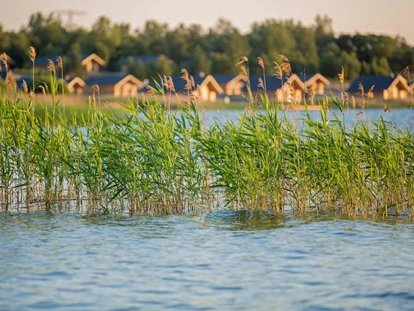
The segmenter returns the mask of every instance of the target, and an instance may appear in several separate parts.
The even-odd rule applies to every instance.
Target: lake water
[[[0,310],[265,310],[414,310],[414,224],[401,220],[379,222],[311,215],[305,218],[257,213],[226,211],[216,211],[211,213],[192,216],[146,217],[142,218],[87,216],[72,212],[62,213],[0,214]]]
[[[414,109],[407,108],[395,109],[391,109],[390,112],[385,112],[384,109],[376,108],[374,109],[370,109],[364,110],[364,113],[358,116],[361,122],[366,122],[367,119],[375,121],[382,116],[386,122],[387,121],[391,122],[398,126],[405,128],[414,128]],[[211,125],[216,120],[220,122],[228,119],[237,120],[239,119],[241,113],[246,113],[246,111],[224,110],[216,111],[212,110],[208,110],[201,114],[207,126]],[[348,126],[355,126],[357,114],[361,111],[358,109],[350,109],[345,112],[345,121]],[[306,118],[306,114],[305,111],[297,111],[288,110],[279,112],[281,117],[284,112],[289,119],[293,120]],[[337,114],[341,121],[343,120],[342,116],[339,110],[335,109],[330,109],[328,115],[328,119],[332,120],[334,117],[334,113]],[[309,111],[310,118],[314,120],[319,120],[321,119],[319,111]]]
[[[289,215],[276,216],[271,214],[228,211],[219,210],[211,213],[189,216],[147,217],[142,218],[89,216],[72,211],[51,213],[39,212],[29,213],[0,213],[0,310],[270,310],[414,310],[414,225],[409,218],[378,221],[312,215],[302,218]],[[392,114],[384,113],[383,109],[367,110],[366,116],[375,120],[379,115],[404,127],[410,126],[410,109],[393,110]],[[208,124],[215,119],[238,118],[238,113],[229,111],[209,111],[203,116]],[[352,125],[356,112],[351,111],[347,119]],[[293,117],[300,116],[304,113],[286,112]],[[311,112],[313,118],[318,120],[318,112]]]

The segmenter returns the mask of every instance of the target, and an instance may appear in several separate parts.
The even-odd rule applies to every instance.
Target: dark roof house
[[[358,93],[361,84],[363,87],[365,92],[366,92],[373,87],[373,93],[377,95],[381,95],[385,100],[392,99],[407,99],[410,91],[409,87],[405,78],[400,75],[396,77],[386,76],[363,76],[359,77],[352,82],[347,92],[354,93]]]

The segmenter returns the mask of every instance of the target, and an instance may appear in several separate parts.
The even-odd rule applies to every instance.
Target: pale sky
[[[172,27],[182,22],[187,25],[195,23],[201,24],[205,29],[214,25],[220,16],[228,19],[243,32],[247,32],[254,21],[260,22],[267,18],[285,19],[292,18],[308,26],[312,24],[317,14],[328,14],[333,20],[333,25],[336,33],[372,33],[394,35],[400,35],[406,38],[409,43],[414,44],[414,0],[270,0],[239,1],[231,0],[208,0],[204,1],[196,0],[113,0],[109,1],[89,0],[0,0],[0,22],[6,30],[19,29],[22,25],[26,25],[31,14],[37,11],[47,14],[55,10],[66,10],[70,9],[84,11],[87,15],[74,17],[74,23],[89,28],[101,14],[107,16],[114,22],[127,22],[131,24],[132,29],[141,28],[146,20],[153,19],[167,23]],[[62,20],[67,21],[64,15]]]

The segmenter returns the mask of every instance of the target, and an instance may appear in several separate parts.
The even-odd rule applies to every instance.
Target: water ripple
[[[412,310],[414,305],[414,256],[412,251],[414,243],[414,225],[408,221],[394,220],[387,222],[380,222],[333,217],[328,215],[297,217],[260,212],[216,211],[208,214],[184,217],[146,217],[142,218],[114,217],[93,217],[66,213],[0,214],[0,310],[138,310],[267,310],[284,309],[309,310]]]

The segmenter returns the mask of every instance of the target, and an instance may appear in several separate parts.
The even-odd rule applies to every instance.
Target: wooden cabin
[[[223,90],[226,95],[241,95],[243,91],[243,89],[247,81],[247,77],[245,75],[239,74],[237,75],[214,75],[215,79]]]
[[[84,89],[86,85],[85,81],[79,77],[74,77],[73,79],[67,80],[67,86],[69,93],[78,95],[82,95],[84,93]]]
[[[284,77],[283,82],[278,78],[274,76],[265,76],[265,77],[258,75],[250,76],[250,80],[251,90],[253,94],[265,91],[264,86],[266,87],[266,91],[269,98],[276,98],[277,102],[292,103],[302,103],[305,90],[305,85],[301,79],[295,74],[293,74],[289,77]],[[263,86],[259,84],[260,78],[263,82]]]
[[[89,76],[84,82],[85,83],[84,90],[84,94],[92,94],[93,92],[92,88],[94,85],[98,85],[100,94],[105,95],[119,97],[127,97],[136,96],[138,93],[138,89],[143,86],[143,82],[138,79],[134,76],[130,74],[120,73],[102,73]],[[79,82],[78,85],[82,85],[81,84],[80,80],[76,80]]]
[[[101,57],[100,58],[97,54],[93,53],[89,55],[84,57],[81,63],[85,68],[87,73],[96,73],[101,71],[101,67],[103,67],[107,64],[106,63]]]
[[[324,95],[325,93],[325,87],[329,85],[330,83],[328,79],[327,79],[322,75],[318,73],[316,74],[302,74],[298,75],[302,82],[304,82],[305,88],[308,89],[310,88],[314,90],[314,94],[317,95]]]
[[[223,94],[224,92],[221,87],[212,75],[208,75],[206,76],[195,76],[194,78],[195,88],[199,90],[200,96],[198,99],[199,101],[208,102],[216,102],[217,94]],[[175,86],[176,92],[187,93],[187,91],[185,88],[186,82],[180,77],[172,77]]]
[[[102,71],[102,67],[106,66],[106,62],[100,57],[97,54],[93,53],[89,55],[84,55],[80,65],[84,66],[86,72],[91,73],[96,73]],[[58,56],[40,56],[42,57],[37,57],[35,60],[35,67],[38,69],[43,70],[47,70],[48,64],[49,64],[49,60],[52,60],[55,64],[56,66],[56,63]],[[64,67],[67,60],[66,56],[62,56]]]
[[[223,94],[224,92],[220,85],[218,83],[213,76],[209,75],[205,76],[197,76],[193,77],[195,86],[190,90],[186,90],[186,81],[179,76],[171,77],[175,90],[176,94],[185,99],[188,94],[193,94],[197,96],[197,101],[202,102],[216,102],[217,94]],[[149,86],[156,89],[156,84],[153,82],[149,82]],[[150,89],[146,85],[142,90],[142,92],[146,92]],[[168,91],[164,86],[164,90],[167,94]],[[157,84],[162,85],[161,80]]]
[[[405,100],[409,99],[410,89],[407,82],[405,78],[400,75],[396,77],[372,76],[362,76],[353,81],[349,87],[348,92],[355,95],[361,92],[359,90],[359,85],[362,84],[365,92],[368,92],[371,87],[374,86],[373,93],[374,93],[374,97],[381,98],[385,100]]]

